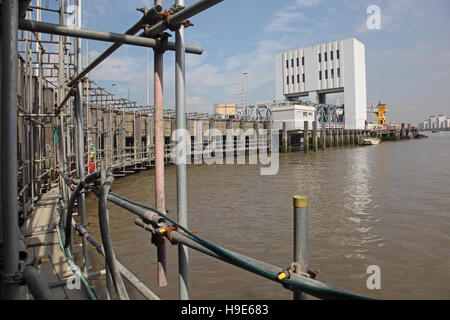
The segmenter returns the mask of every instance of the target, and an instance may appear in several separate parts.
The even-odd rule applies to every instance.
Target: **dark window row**
[[[331,69],[330,71],[330,75],[333,80],[335,76],[335,74],[334,69]],[[341,75],[340,71],[340,68],[337,68],[337,76],[339,79]],[[326,71],[325,69],[325,79],[328,79],[329,74],[327,69]],[[322,80],[322,71],[319,71],[319,80]]]
[[[325,62],[328,61],[328,54],[326,51],[324,54],[324,60]],[[339,59],[340,59],[340,52],[339,48],[336,52],[336,58]],[[333,60],[334,60],[334,51],[330,51],[330,59]],[[319,63],[323,62],[322,61],[322,54],[320,53],[319,52],[318,57]]]
[[[300,75],[298,74],[296,78],[297,83],[300,83]],[[287,77],[287,85],[291,84],[290,83],[290,77],[288,75]],[[303,72],[302,77],[302,79],[301,79],[304,84],[305,80],[305,75]],[[294,84],[295,82],[295,77],[293,74],[292,78],[292,82],[291,83]]]
[[[296,66],[299,67],[300,61],[300,59],[298,58],[296,58]],[[305,63],[305,60],[303,56],[301,61],[302,65],[303,67]],[[294,59],[291,59],[291,66],[293,69],[294,65]],[[289,60],[286,60],[286,68],[289,68]]]

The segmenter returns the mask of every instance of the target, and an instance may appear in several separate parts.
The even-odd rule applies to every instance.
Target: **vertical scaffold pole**
[[[164,171],[164,147],[165,143],[164,134],[164,113],[163,109],[164,105],[163,86],[163,72],[164,52],[158,48],[154,48],[154,128],[155,150],[155,192],[156,208],[160,211],[165,213],[165,194]],[[157,244],[157,258],[158,284],[161,288],[167,286],[166,271],[166,246],[161,242]],[[155,5],[163,6],[163,0],[155,0]]]
[[[308,239],[308,223],[309,219],[308,214],[308,197],[304,196],[294,196],[293,200],[294,214],[294,262],[297,266],[296,273],[307,273],[309,266]],[[307,295],[301,292],[294,290],[294,294],[293,296],[294,300],[307,300]]]
[[[75,111],[77,151],[76,153],[77,159],[77,174],[80,179],[83,179],[85,175],[84,160],[84,139],[83,116],[82,87],[82,84],[80,81],[77,85],[77,89],[75,93]],[[82,64],[81,51],[81,38],[74,38],[75,47],[75,66],[78,74],[82,72],[81,62]],[[85,229],[87,226],[85,204],[85,194],[81,193],[78,200],[78,209],[81,220],[81,224]],[[84,262],[84,271],[87,275],[89,270],[88,253],[88,247],[86,239],[82,237],[82,247]],[[77,28],[81,28],[81,10],[82,0],[75,0],[76,14],[76,24]]]
[[[187,194],[186,153],[186,138],[184,134],[186,128],[185,105],[185,27],[181,23],[176,30],[176,64],[175,68],[176,86],[176,100],[177,134],[177,143],[181,145],[180,152],[178,153],[179,159],[177,166],[177,215],[178,221],[182,226],[187,227]],[[188,248],[180,244],[178,246],[179,272],[179,294],[181,300],[189,300],[189,282],[188,277],[189,273],[188,266]],[[176,0],[176,5],[185,6],[185,0]]]
[[[17,95],[18,51],[18,29],[19,1],[15,0],[4,0],[2,4],[2,17],[1,21],[2,27],[1,35],[2,49],[1,61],[2,79],[1,83],[2,97],[0,112],[1,130],[1,145],[2,149],[0,154],[1,166],[1,187],[2,205],[1,209],[2,219],[3,253],[3,273],[7,275],[15,275],[19,270],[18,235],[17,186]],[[2,280],[0,296],[3,300],[12,300],[17,298],[19,285],[17,282],[9,281],[13,279],[9,278]]]

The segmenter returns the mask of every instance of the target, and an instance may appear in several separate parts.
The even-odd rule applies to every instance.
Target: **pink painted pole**
[[[156,48],[154,51],[154,118],[155,155],[155,192],[156,206],[157,210],[165,213],[165,198],[164,175],[164,147],[165,143],[164,134],[163,89],[163,53]],[[156,242],[157,250],[157,257],[158,285],[161,287],[167,287],[166,268],[166,249],[163,238]],[[155,5],[163,5],[162,0],[155,0]]]

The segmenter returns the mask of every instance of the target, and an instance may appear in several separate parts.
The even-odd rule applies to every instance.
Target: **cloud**
[[[205,99],[201,97],[195,96],[190,96],[186,97],[186,110],[189,112],[208,113],[212,113],[212,105]]]
[[[305,18],[304,13],[298,12],[278,11],[276,15],[272,22],[263,29],[267,32],[290,32],[294,31],[298,28],[298,24]],[[296,26],[292,24],[297,23]]]
[[[296,0],[295,3],[287,7],[290,8],[294,8],[309,7],[313,7],[319,5],[324,0]]]

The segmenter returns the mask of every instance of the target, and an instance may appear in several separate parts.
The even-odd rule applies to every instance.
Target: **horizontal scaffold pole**
[[[197,14],[208,9],[213,6],[223,1],[224,0],[200,0],[195,3],[172,15],[165,21],[160,22],[148,29],[147,34],[149,36],[153,36],[159,34],[168,29],[174,27],[178,25],[184,21],[191,18]]]
[[[132,45],[151,48],[156,48],[161,45],[162,45],[165,50],[175,51],[175,43],[171,42],[163,43],[162,44],[154,39],[147,38],[124,34],[114,33],[89,29],[81,29],[68,27],[55,24],[34,21],[22,19],[19,23],[19,29],[27,31],[31,31],[41,33],[45,33],[78,38],[110,42]],[[192,54],[202,54],[203,50],[201,47],[188,45],[186,48],[186,52]]]

